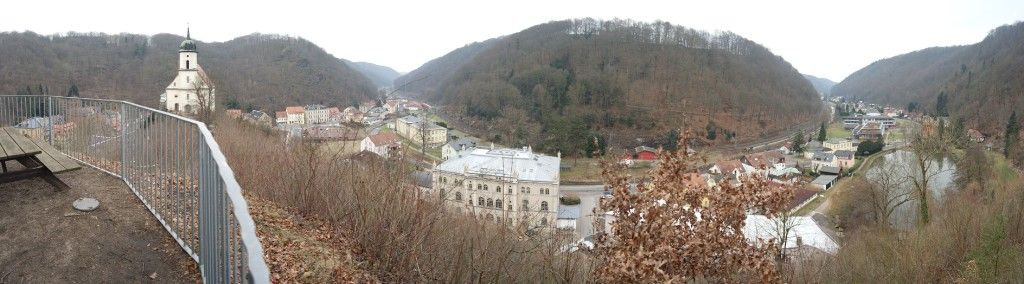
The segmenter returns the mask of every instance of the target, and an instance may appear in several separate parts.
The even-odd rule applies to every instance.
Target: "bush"
[[[581,199],[577,196],[564,196],[559,198],[561,205],[578,205],[581,203]]]

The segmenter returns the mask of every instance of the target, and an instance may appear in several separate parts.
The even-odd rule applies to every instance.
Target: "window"
[[[499,209],[499,210],[503,209],[502,199],[496,199],[495,202],[495,208]]]
[[[483,185],[481,184],[477,184],[477,190],[481,190],[483,187]]]
[[[512,194],[512,189],[510,186],[507,190],[508,195],[509,194]]]
[[[462,196],[461,192],[456,192],[455,194],[455,198],[457,201],[461,201],[462,200]]]
[[[500,193],[502,192],[501,187],[502,186],[497,186],[496,188],[496,192]]]
[[[471,190],[473,189],[472,184],[471,182],[470,182],[466,184],[467,189]]]
[[[484,206],[484,202],[485,202],[483,197],[479,197],[478,200],[478,206]]]
[[[492,207],[494,204],[493,199],[488,198],[486,204],[487,207]]]
[[[190,69],[190,61],[188,60],[186,60],[186,64],[185,68],[186,67],[185,69]]]
[[[548,203],[546,201],[542,201],[540,206],[540,210],[543,211],[548,211]]]
[[[513,211],[513,205],[510,203],[512,202],[510,202],[507,207],[507,210],[511,211],[512,209]]]
[[[190,83],[190,76],[186,76],[186,82],[189,83]]]
[[[488,189],[489,191],[488,187],[489,186],[485,184],[484,186],[483,184],[483,190],[487,191]]]
[[[526,189],[526,193],[529,194],[531,193],[531,190],[528,186]]]
[[[528,202],[529,201],[524,199],[522,202],[522,210],[524,211],[528,211],[529,209]]]

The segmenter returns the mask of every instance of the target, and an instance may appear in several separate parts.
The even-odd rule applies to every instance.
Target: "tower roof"
[[[190,31],[187,27],[186,39],[181,43],[179,47],[179,51],[190,51],[195,52],[196,50],[196,45],[194,41],[190,39]]]

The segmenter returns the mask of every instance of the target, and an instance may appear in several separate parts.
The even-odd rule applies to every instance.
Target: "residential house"
[[[634,154],[633,152],[634,159],[638,160],[647,161],[652,161],[658,158],[657,154],[657,150],[651,147],[644,146],[641,146],[634,148]]]
[[[983,142],[985,140],[985,136],[979,131],[975,129],[972,128],[967,130],[967,135],[970,141],[974,142],[979,143]]]
[[[371,152],[386,158],[400,149],[401,145],[397,136],[393,133],[388,132],[386,133],[380,133],[373,135],[371,135],[363,139],[360,144],[360,150]]]
[[[723,180],[727,179],[734,182],[738,183],[741,176],[747,175],[755,170],[754,168],[741,162],[741,161],[737,159],[735,160],[731,160],[719,161],[713,164],[708,170],[709,173],[722,176]]]
[[[287,106],[285,111],[287,115],[287,124],[299,125],[306,124],[305,115],[305,109],[300,106],[292,106],[288,107]]]
[[[275,119],[270,117],[270,116],[263,112],[258,110],[253,110],[243,116],[243,120],[245,120],[255,124],[268,127],[273,125],[275,123]]]
[[[456,156],[460,152],[466,150],[476,148],[476,143],[471,140],[467,138],[459,138],[451,141],[442,146],[442,159],[447,160],[452,157]]]
[[[780,240],[782,237],[778,229],[780,221],[771,219],[763,215],[747,215],[742,231],[745,238],[752,243],[769,240],[774,240],[776,244],[780,244],[780,247],[790,252],[789,255],[805,255],[802,253],[798,253],[800,250],[809,249],[830,255],[837,253],[839,246],[811,217],[795,216],[789,217],[788,223],[790,228],[784,240]]]
[[[836,166],[836,162],[835,155],[832,153],[821,152],[817,152],[813,154],[811,161],[812,161],[812,169],[817,170],[824,166]]]
[[[304,108],[305,114],[305,124],[322,124],[327,123],[329,116],[329,112],[328,108],[322,105],[308,105]]]
[[[289,117],[286,111],[278,111],[276,113],[275,111],[276,117],[276,124],[279,125],[284,125],[288,124],[288,119]]]
[[[792,184],[798,181],[802,174],[800,170],[796,168],[787,165],[781,166],[776,165],[775,167],[770,168],[767,172],[767,177],[772,181],[783,184]]]
[[[398,134],[417,144],[425,144],[430,147],[442,145],[447,142],[448,133],[446,128],[437,125],[432,122],[413,115],[411,115],[398,119],[395,123],[395,129]]]
[[[573,206],[559,206],[557,213],[556,228],[570,230],[575,230],[577,220],[581,217],[580,210],[580,206],[577,205]]]
[[[853,141],[849,139],[833,138],[824,142],[823,145],[824,148],[828,148],[834,151],[848,150],[849,151],[856,151],[856,149],[853,145]]]
[[[839,167],[845,169],[852,167],[855,163],[855,154],[854,150],[841,150],[833,152],[836,160],[835,164]]]
[[[344,121],[342,113],[339,108],[335,107],[330,107],[328,108],[327,109],[328,115],[327,119],[329,123],[339,123],[344,122]]]
[[[398,100],[388,100],[386,104],[385,103],[383,107],[387,114],[394,114],[400,112],[402,109],[402,102]]]
[[[741,157],[740,161],[747,165],[751,166],[757,172],[763,173],[763,172],[778,166],[786,167],[786,156],[780,151],[774,150],[772,151],[767,151],[756,153],[748,154]]]
[[[824,152],[825,150],[821,142],[816,141],[813,141],[806,143],[803,148],[804,152],[804,157],[808,159],[810,159],[813,157],[814,153],[820,152]]]

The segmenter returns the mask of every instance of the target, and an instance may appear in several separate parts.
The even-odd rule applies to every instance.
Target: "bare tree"
[[[910,177],[906,169],[902,164],[885,161],[880,161],[880,165],[869,170],[866,175],[869,178],[858,177],[857,181],[864,185],[865,188],[854,190],[864,190],[870,199],[873,215],[877,225],[887,227],[892,226],[891,221],[891,217],[897,208],[906,203],[915,199],[914,191],[912,191],[907,187]]]
[[[201,79],[197,79],[192,82],[192,89],[196,96],[196,105],[191,114],[195,116],[196,119],[209,125],[213,121],[214,105],[213,91],[212,86],[208,85]],[[190,105],[192,102],[186,102],[186,105]]]
[[[913,185],[913,189],[916,194],[915,198],[918,200],[919,210],[919,219],[921,224],[927,224],[930,220],[928,200],[929,187],[934,179],[948,170],[942,169],[942,163],[943,155],[946,151],[945,141],[935,135],[925,135],[919,134],[915,137],[911,147],[913,152],[911,166],[910,170],[913,171],[909,176]]]
[[[773,223],[772,231],[771,232],[779,243],[776,247],[776,258],[781,261],[786,261],[788,258],[785,247],[790,237],[792,230],[798,225],[797,220],[789,211],[783,210],[773,215],[771,219]]]

